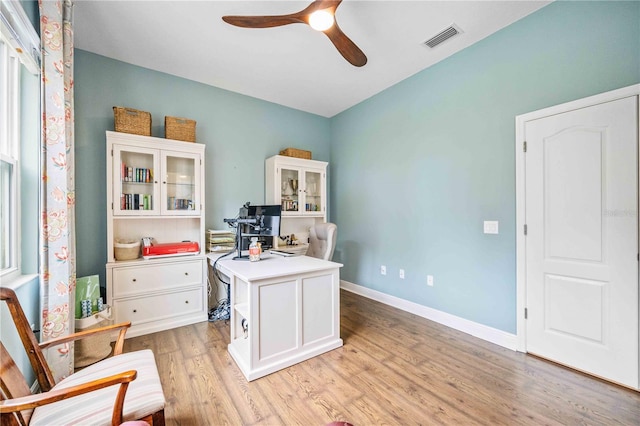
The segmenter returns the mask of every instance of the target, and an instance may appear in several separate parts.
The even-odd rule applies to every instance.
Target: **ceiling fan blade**
[[[353,65],[357,67],[363,67],[367,62],[367,57],[357,45],[350,39],[346,35],[338,26],[337,22],[334,22],[334,25],[330,28],[324,31],[324,32],[344,58]]]
[[[310,25],[310,17],[313,12],[321,10],[325,10],[334,16],[334,22],[332,26],[324,32],[344,58],[353,65],[357,67],[361,67],[367,63],[367,58],[360,48],[350,39],[342,31],[335,20],[335,11],[343,0],[316,0],[301,11],[294,13],[285,15],[263,16],[223,16],[222,19],[227,23],[235,26],[247,28],[267,28],[281,26],[296,23],[304,23]]]
[[[296,14],[269,16],[223,16],[222,19],[227,23],[235,26],[247,28],[268,28],[286,25],[296,23],[307,23],[297,12]]]

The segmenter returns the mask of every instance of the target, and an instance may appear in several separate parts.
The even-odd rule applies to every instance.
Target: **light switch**
[[[484,221],[484,233],[487,234],[498,234],[499,232],[499,222],[497,221]]]

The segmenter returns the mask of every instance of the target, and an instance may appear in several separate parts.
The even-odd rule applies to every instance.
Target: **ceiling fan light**
[[[309,17],[309,25],[315,30],[320,31],[324,31],[328,29],[333,25],[334,21],[334,17],[331,13],[324,10],[320,10],[312,13]]]

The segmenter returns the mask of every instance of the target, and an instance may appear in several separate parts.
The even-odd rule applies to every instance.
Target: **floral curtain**
[[[41,187],[40,260],[42,326],[41,337],[43,341],[69,334],[74,330],[74,302],[76,275],[75,254],[75,207],[74,154],[73,63],[72,1],[68,0],[39,0],[42,59],[42,120],[41,159],[42,181]],[[61,345],[47,350],[47,360],[57,381],[73,372],[73,345]]]

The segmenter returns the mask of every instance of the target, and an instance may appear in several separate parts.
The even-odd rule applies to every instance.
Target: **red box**
[[[178,256],[185,255],[194,255],[199,254],[200,250],[198,242],[179,242],[175,243],[170,243],[154,244],[150,246],[142,247],[143,257],[147,258],[158,257]]]

